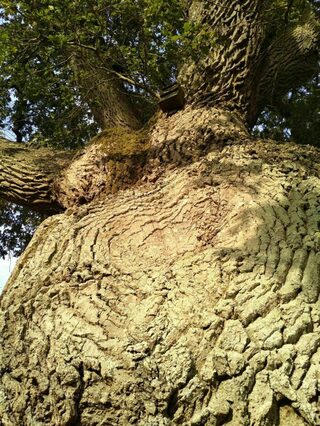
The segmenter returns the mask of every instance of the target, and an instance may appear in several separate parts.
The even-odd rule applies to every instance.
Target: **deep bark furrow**
[[[268,33],[266,29],[269,24],[265,15],[270,6],[268,2],[262,1],[241,2],[237,0],[227,1],[212,1],[199,0],[191,2],[189,13],[191,21],[195,22],[203,32],[203,25],[212,38],[212,46],[205,55],[183,66],[179,77],[186,89],[188,100],[198,105],[216,105],[238,112],[250,127],[254,126],[259,115],[265,106],[281,105],[282,96],[294,87],[298,87],[317,73],[318,67],[318,48],[319,38],[316,25],[310,22],[295,26],[284,24],[281,35]]]

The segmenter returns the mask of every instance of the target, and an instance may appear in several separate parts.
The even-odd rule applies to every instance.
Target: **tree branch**
[[[83,48],[83,49],[92,51],[96,53],[97,53],[97,51],[96,47],[89,45],[85,45],[79,42],[70,41],[70,42],[66,43],[69,45],[74,47],[78,47]]]
[[[255,123],[256,117],[263,108],[267,105],[276,105],[279,101],[288,91],[298,87],[317,73],[318,67],[319,54],[318,49],[319,35],[312,23],[305,23],[287,31],[269,47],[268,51],[260,65],[261,73],[257,72],[255,78],[257,85],[255,100],[251,102],[251,109],[248,120],[251,125]]]
[[[22,205],[41,212],[55,213],[62,209],[55,196],[53,189],[54,183],[58,176],[60,171],[64,169],[70,162],[73,154],[61,151],[53,151],[46,148],[42,148],[36,149],[28,147],[25,144],[15,143],[4,138],[0,138],[0,197],[6,200]]]
[[[151,89],[145,84],[137,82],[136,80],[128,76],[118,72],[114,70],[110,67],[110,68],[103,66],[96,67],[107,72],[108,73],[113,75],[119,78],[120,80],[133,86],[141,89],[148,93],[157,100],[159,99],[159,95]],[[81,43],[72,41],[71,41],[67,43],[71,46],[76,47],[95,52],[100,62],[102,63],[104,62],[101,57],[99,50],[95,47],[90,45],[85,45]]]
[[[147,86],[145,84],[139,83],[133,79],[118,72],[109,68],[100,66],[99,69],[106,71],[109,73],[114,75],[124,82],[125,82],[136,87],[141,89],[145,91],[151,95],[157,100],[159,100],[159,95]]]

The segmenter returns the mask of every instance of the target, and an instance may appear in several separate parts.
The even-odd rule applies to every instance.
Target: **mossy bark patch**
[[[117,127],[112,127],[114,128],[105,129],[92,140],[92,143],[100,145],[102,151],[106,153],[111,158],[116,161],[120,161],[127,157],[141,157],[145,156],[149,149],[148,137],[147,136],[147,131],[143,129],[138,131]]]
[[[100,150],[105,156],[104,161],[106,170],[108,171],[109,181],[109,192],[114,193],[121,189],[129,186],[138,180],[141,174],[147,158],[150,144],[145,130],[134,131],[117,127],[113,127],[102,131],[97,137],[93,139],[92,143],[98,145]]]

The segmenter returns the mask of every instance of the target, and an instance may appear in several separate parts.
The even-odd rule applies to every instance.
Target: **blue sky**
[[[1,292],[4,286],[4,285],[9,277],[9,276],[13,269],[16,262],[16,258],[10,258],[12,259],[5,258],[7,259],[0,259],[0,292]]]

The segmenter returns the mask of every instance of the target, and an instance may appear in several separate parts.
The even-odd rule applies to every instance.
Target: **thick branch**
[[[198,25],[201,32],[203,25],[214,32],[214,40],[209,53],[198,60],[183,67],[180,73],[180,79],[187,89],[188,101],[200,105],[209,103],[215,107],[220,106],[236,111],[246,120],[248,106],[250,99],[251,83],[254,66],[259,55],[261,42],[264,36],[264,28],[261,22],[261,11],[263,7],[264,1],[250,0],[241,1],[237,0],[228,0],[208,2],[203,0],[192,2],[189,12],[189,20]]]
[[[46,148],[34,149],[27,147],[23,144],[15,143],[0,137],[0,197],[17,204],[24,205],[34,210],[50,212],[56,212],[62,209],[55,196],[53,189],[54,180],[58,177],[59,172],[67,166],[71,160],[71,154],[66,152],[52,151]]]
[[[318,32],[311,20],[307,23],[291,28],[280,36],[269,38],[265,31],[266,24],[264,14],[265,7],[268,3],[264,1],[250,0],[228,0],[207,2],[203,0],[192,1],[189,13],[189,19],[197,24],[201,30],[204,25],[214,32],[214,40],[209,53],[196,61],[188,63],[180,72],[180,79],[186,88],[188,101],[197,105],[211,105],[215,107],[222,107],[238,112],[244,121],[251,127],[255,124],[256,119],[261,110],[267,105],[274,104],[288,91],[306,82],[316,72],[318,55]]]
[[[249,115],[249,121],[252,126],[255,122],[256,116],[262,109],[266,105],[277,105],[281,99],[281,97],[290,90],[300,86],[315,74],[318,69],[318,45],[319,37],[316,30],[312,24],[307,23],[298,26],[286,32],[270,46],[264,57],[261,58],[261,72],[256,74],[256,95],[252,100]]]
[[[125,75],[105,66],[98,66],[97,68],[104,71],[111,76],[113,75],[120,79],[122,82],[127,83],[132,86],[143,90],[149,94],[156,99],[158,99],[159,95],[146,85],[137,81],[133,78],[127,75]],[[102,59],[99,51],[95,46],[80,44],[82,43],[69,42],[68,45],[76,47],[94,52],[101,62],[104,63],[103,59]]]

